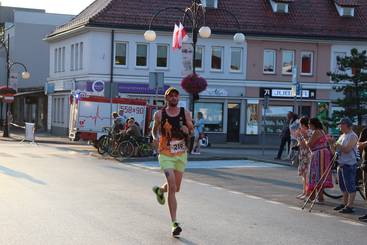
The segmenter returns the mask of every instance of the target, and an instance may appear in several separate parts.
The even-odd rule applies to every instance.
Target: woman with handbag
[[[199,141],[204,132],[204,121],[202,112],[198,112],[197,114],[197,118],[194,125],[194,143],[191,154],[200,154],[200,145]]]

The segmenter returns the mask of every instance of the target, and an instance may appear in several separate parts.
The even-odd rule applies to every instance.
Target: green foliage
[[[351,118],[358,117],[358,125],[360,125],[362,120],[363,115],[367,114],[367,107],[366,109],[367,101],[367,61],[366,50],[359,52],[354,47],[351,51],[351,56],[341,57],[337,57],[337,62],[339,70],[333,73],[328,71],[327,75],[330,76],[334,84],[334,90],[338,92],[342,92],[345,97],[334,102],[337,104],[345,109],[337,114],[338,117],[342,117],[347,116]]]

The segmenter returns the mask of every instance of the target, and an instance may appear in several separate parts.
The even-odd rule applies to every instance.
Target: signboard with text
[[[290,88],[260,88],[260,95],[258,95],[262,98],[266,96],[268,96],[271,98],[294,98],[294,96],[292,96],[292,89]],[[303,89],[302,92],[302,98],[307,99],[316,99],[316,90],[314,89]],[[297,96],[297,97],[301,97],[300,94],[300,90]]]

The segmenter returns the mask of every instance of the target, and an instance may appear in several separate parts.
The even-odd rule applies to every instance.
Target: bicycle
[[[110,156],[114,157],[118,157],[120,153],[119,152],[119,146],[124,137],[124,133],[118,133],[114,135],[113,136],[112,129],[109,127],[104,127],[102,131],[107,132],[107,135],[105,135],[100,138],[97,150],[99,154],[103,154],[107,152]]]
[[[358,192],[364,201],[365,199],[366,201],[367,193],[367,172],[363,170],[360,166],[357,167],[356,182],[356,192]],[[337,170],[334,165],[332,172],[333,172],[332,177],[333,175],[334,188],[330,189],[324,189],[323,192],[325,195],[333,199],[338,199],[342,198],[342,193],[339,187],[338,174]]]
[[[149,142],[149,138],[143,138],[145,137],[138,138],[131,136],[129,136],[129,137],[121,142],[119,148],[119,152],[121,156],[127,157],[131,157],[135,155],[142,157],[150,156],[153,155],[153,147],[151,143]]]
[[[110,143],[112,140],[112,132],[111,134],[112,129],[109,127],[104,127],[103,126],[102,131],[108,133],[105,135],[101,136],[99,140],[98,139],[97,148],[98,153],[102,155],[107,152],[108,152]]]

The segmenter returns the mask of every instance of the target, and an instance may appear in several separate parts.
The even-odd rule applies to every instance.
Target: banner
[[[185,77],[193,72],[193,49],[192,44],[188,43],[183,43],[181,51],[182,55],[182,68],[181,73],[183,77]]]

